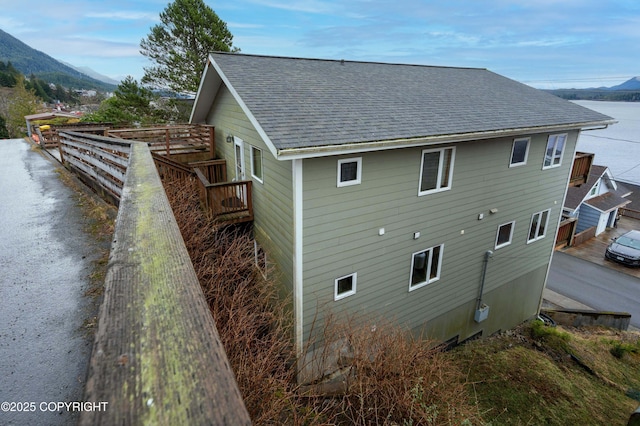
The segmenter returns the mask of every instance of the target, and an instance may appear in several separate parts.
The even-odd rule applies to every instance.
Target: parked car
[[[605,257],[610,260],[631,266],[640,266],[640,231],[632,230],[614,239],[606,250]]]

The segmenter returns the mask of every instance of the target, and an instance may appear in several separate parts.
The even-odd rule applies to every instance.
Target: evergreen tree
[[[150,90],[139,85],[137,81],[129,76],[120,83],[114,92],[114,96],[102,102],[99,109],[94,113],[83,116],[82,121],[87,122],[104,122],[123,125],[130,125],[134,123],[147,124],[162,122],[164,118],[164,112],[154,107],[157,98]]]
[[[232,45],[232,36],[225,22],[221,20],[215,12],[201,0],[176,0],[167,6],[160,16],[161,23],[151,28],[151,33],[141,41],[141,54],[147,57],[156,65],[145,69],[145,74],[142,79],[142,83],[180,93],[193,93],[197,91],[203,70],[209,54],[214,51],[238,51]]]
[[[12,94],[10,97],[9,102],[6,124],[10,137],[20,137],[26,134],[26,129],[25,116],[36,113],[41,102],[36,96],[32,90],[28,90],[25,85],[24,77],[19,76],[18,81]]]

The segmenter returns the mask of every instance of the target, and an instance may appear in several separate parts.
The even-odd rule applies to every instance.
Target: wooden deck
[[[640,278],[640,268],[634,268],[625,266],[606,259],[604,258],[605,251],[611,240],[625,233],[630,230],[640,230],[640,220],[638,220],[623,216],[619,221],[616,228],[611,228],[599,235],[577,246],[571,247],[566,247],[559,250],[569,254],[597,264],[602,265],[620,272]]]

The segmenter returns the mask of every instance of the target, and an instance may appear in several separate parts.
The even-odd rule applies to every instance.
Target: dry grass
[[[297,425],[330,424],[476,424],[481,422],[465,388],[464,378],[443,353],[435,349],[430,342],[408,338],[406,333],[393,325],[380,326],[374,331],[357,325],[355,320],[345,322],[325,321],[323,340],[346,342],[348,356],[341,360],[346,372],[343,391],[329,396],[315,387],[298,387],[295,375],[295,356],[291,338],[291,313],[286,310],[287,302],[278,298],[277,287],[273,280],[267,280],[255,265],[253,241],[247,231],[240,228],[219,226],[201,211],[195,188],[186,186],[184,182],[165,182],[165,187],[186,244],[250,415],[255,424],[290,424]],[[331,356],[326,352],[318,356]]]

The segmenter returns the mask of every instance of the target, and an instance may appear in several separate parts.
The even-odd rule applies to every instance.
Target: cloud
[[[310,0],[275,1],[271,0],[250,0],[248,2],[269,8],[278,9],[289,11],[310,13],[315,14],[332,14],[336,13],[336,4],[328,1]]]
[[[119,20],[136,20],[155,21],[159,21],[159,13],[154,13],[138,11],[117,11],[113,12],[109,12],[89,12],[85,14],[86,18],[98,19]]]

